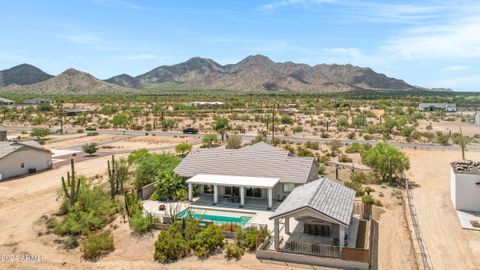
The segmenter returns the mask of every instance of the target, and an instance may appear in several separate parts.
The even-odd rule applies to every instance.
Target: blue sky
[[[251,54],[263,54],[276,61],[289,61],[306,63],[312,65],[326,63],[351,64],[370,67],[389,76],[403,79],[412,84],[430,87],[449,87],[457,90],[480,91],[480,1],[464,0],[397,1],[355,0],[237,0],[209,1],[205,0],[151,1],[117,0],[71,0],[67,1],[3,0],[1,6],[0,70],[22,63],[30,63],[55,76],[71,66],[103,79],[123,73],[138,75],[161,65],[178,63],[195,56],[211,58],[222,64],[235,63]]]

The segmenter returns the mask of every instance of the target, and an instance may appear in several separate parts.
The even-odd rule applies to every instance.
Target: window
[[[261,198],[262,196],[262,192],[261,188],[250,188],[246,189],[246,196],[249,197]]]
[[[225,187],[225,191],[224,194],[226,195],[233,196],[231,195],[235,196],[239,196],[239,187]]]
[[[25,167],[25,164],[23,163],[21,163],[20,167],[23,168]]]
[[[286,193],[290,193],[295,188],[295,184],[289,183],[284,183],[283,186],[283,192]]]
[[[214,190],[213,185],[204,185],[203,188],[203,192],[207,194],[213,194]]]

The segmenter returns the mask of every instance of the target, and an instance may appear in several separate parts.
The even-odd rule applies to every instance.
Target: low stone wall
[[[302,255],[300,254],[287,253],[268,250],[256,249],[256,258],[262,260],[260,259],[279,261],[294,263],[310,265],[314,265],[328,267],[346,269],[369,269],[369,264],[364,262],[348,261],[340,259]]]

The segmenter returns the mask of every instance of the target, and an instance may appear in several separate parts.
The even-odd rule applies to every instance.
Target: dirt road
[[[443,151],[435,151],[413,150],[404,150],[410,158],[411,167],[406,176],[420,186],[413,189],[414,202],[417,212],[418,219],[433,265],[434,269],[480,269],[480,232],[474,231],[463,230],[460,225],[450,199],[450,163],[460,158],[459,152]],[[480,153],[467,153],[467,158],[475,160],[480,160]]]

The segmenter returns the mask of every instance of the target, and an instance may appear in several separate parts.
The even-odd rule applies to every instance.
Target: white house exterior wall
[[[451,196],[452,202],[456,210],[476,211],[480,211],[480,187],[476,183],[480,182],[480,175],[454,173],[452,168],[451,185]]]
[[[31,149],[19,150],[21,151],[14,152],[4,158],[0,159],[0,173],[1,177],[0,179],[4,179],[28,173],[30,169],[34,168],[38,171],[44,170],[50,168],[51,164],[52,154],[47,152]],[[21,164],[24,163],[24,167],[22,169]]]

